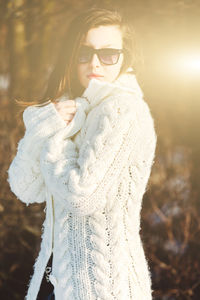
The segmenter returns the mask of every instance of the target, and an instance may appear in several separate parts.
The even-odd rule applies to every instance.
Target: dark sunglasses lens
[[[82,48],[81,48],[79,52],[78,61],[81,63],[85,63],[90,61],[92,54],[92,53],[91,49],[89,49],[84,47]]]
[[[102,63],[110,65],[115,64],[117,63],[119,58],[119,54],[116,50],[110,49],[101,49],[103,50],[99,52],[100,59]]]

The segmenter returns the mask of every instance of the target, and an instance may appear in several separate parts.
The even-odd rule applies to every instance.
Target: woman
[[[148,105],[143,99],[143,94],[132,71],[134,61],[133,44],[130,28],[116,11],[93,8],[81,14],[74,19],[68,29],[55,70],[52,74],[44,99],[51,100],[43,105],[32,105],[25,109],[23,116],[26,129],[24,137],[19,141],[17,153],[8,170],[10,187],[19,199],[27,204],[35,202],[40,203],[46,201],[46,213],[40,253],[34,265],[34,273],[30,282],[26,300],[36,300],[47,264],[52,253],[52,268],[49,279],[53,285],[56,300],[91,299],[145,300],[152,299],[151,278],[139,233],[140,227],[140,214],[142,198],[146,188],[154,158],[157,138],[155,133],[154,124]]]

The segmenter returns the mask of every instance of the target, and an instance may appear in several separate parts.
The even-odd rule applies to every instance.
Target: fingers
[[[67,100],[60,102],[55,102],[54,104],[56,109],[60,115],[66,123],[67,124],[69,124],[73,118],[75,113],[76,113],[77,108],[76,107],[76,101],[74,100],[67,99]]]
[[[76,107],[72,107],[60,106],[62,107],[58,107],[58,110],[64,114],[65,113],[70,114],[74,114],[76,111]]]
[[[76,106],[76,101],[72,99],[68,99],[64,102],[62,103],[66,103],[67,106]]]
[[[68,113],[75,113],[76,111],[76,106],[72,105],[73,104],[69,104],[62,102],[57,103],[55,105],[57,110],[60,111],[64,111]]]
[[[58,102],[60,101],[55,101],[56,104],[58,104],[70,107],[71,106],[77,107],[76,106],[76,101],[72,99],[68,99],[63,101]]]
[[[74,114],[65,114],[67,115],[62,114],[63,118],[65,121],[72,120],[74,116]]]
[[[62,114],[74,114],[76,111],[77,110],[75,101],[73,100],[68,100],[66,101],[54,103],[55,106],[58,112]]]
[[[74,114],[66,114],[62,112],[61,114],[60,112],[60,115],[65,122],[67,123],[71,122],[72,118],[73,120]]]

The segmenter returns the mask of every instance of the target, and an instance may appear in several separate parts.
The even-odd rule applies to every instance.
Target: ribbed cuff
[[[67,126],[66,122],[62,119],[60,115],[57,111],[54,104],[52,102],[44,106],[30,106],[26,108],[23,114],[23,119],[25,126],[28,131],[33,131],[37,130],[37,134],[40,136],[48,136],[55,133],[56,132],[60,129],[64,128]]]

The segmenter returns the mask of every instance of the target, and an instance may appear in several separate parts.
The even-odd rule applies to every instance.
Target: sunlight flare
[[[200,54],[187,54],[185,55],[181,55],[178,60],[177,59],[179,69],[181,72],[188,73],[191,75],[200,75]]]

